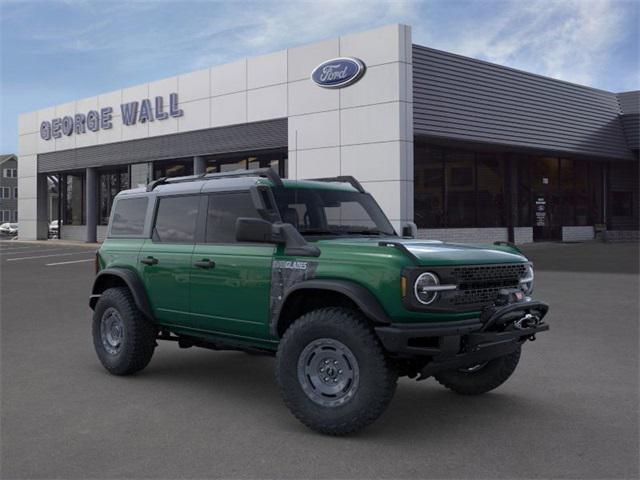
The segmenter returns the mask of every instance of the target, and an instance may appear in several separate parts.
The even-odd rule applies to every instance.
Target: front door
[[[191,314],[194,326],[200,329],[236,338],[241,337],[264,339],[269,338],[268,328],[271,275],[271,266],[275,248],[272,244],[248,244],[235,242],[235,225],[238,217],[260,218],[248,192],[218,193],[209,195],[205,232],[205,243],[196,245],[192,255],[191,284]]]
[[[157,211],[151,240],[146,240],[139,258],[141,274],[146,287],[149,300],[155,318],[160,324],[188,326],[190,322],[189,306],[191,263],[194,246],[200,196],[190,195],[188,196],[173,196],[161,197],[158,201]]]
[[[556,241],[561,239],[561,198],[559,184],[559,159],[551,157],[543,157],[536,160],[532,168],[532,183],[533,227],[533,237],[534,241]]]

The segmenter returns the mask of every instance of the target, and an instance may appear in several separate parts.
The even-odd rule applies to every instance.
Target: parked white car
[[[18,231],[18,224],[16,223],[3,223],[0,227],[0,234],[11,235],[17,235]]]

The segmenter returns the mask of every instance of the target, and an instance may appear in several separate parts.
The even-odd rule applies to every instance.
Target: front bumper
[[[536,333],[549,330],[549,326],[543,320],[548,310],[548,306],[542,302],[529,300],[497,307],[487,308],[478,319],[449,322],[414,324],[400,324],[376,327],[375,330],[385,349],[398,357],[425,359],[428,365],[421,371],[423,377],[440,371],[471,366],[511,353],[519,348],[522,343],[528,339],[533,339]],[[527,315],[533,315],[538,320],[530,325],[515,327],[514,322]]]

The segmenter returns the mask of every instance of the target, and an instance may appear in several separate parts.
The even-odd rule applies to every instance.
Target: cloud
[[[637,3],[630,1],[600,0],[568,0],[562,1],[535,0],[524,2],[511,2],[494,5],[501,11],[497,15],[494,10],[492,17],[484,20],[470,17],[460,25],[455,35],[435,36],[434,32],[419,28],[414,36],[414,42],[422,37],[434,47],[572,82],[589,85],[605,83],[605,77],[612,74],[606,66],[611,55],[629,33],[637,38]],[[629,60],[637,73],[638,67],[637,56]]]

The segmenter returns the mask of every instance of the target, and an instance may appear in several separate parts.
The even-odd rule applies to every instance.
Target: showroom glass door
[[[560,192],[559,159],[555,157],[541,157],[534,160],[531,172],[533,219],[533,241],[554,241],[561,240],[561,230],[562,226],[561,215],[561,202],[562,198]]]

